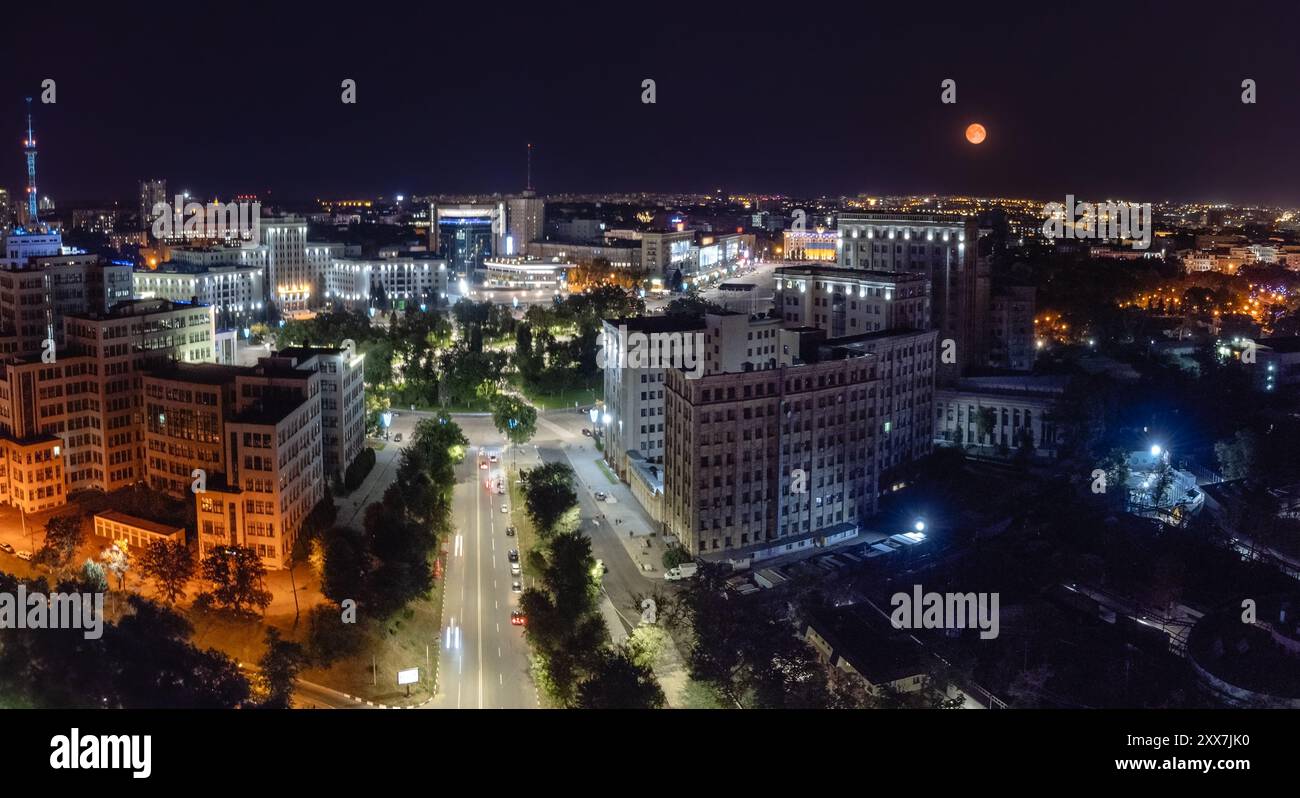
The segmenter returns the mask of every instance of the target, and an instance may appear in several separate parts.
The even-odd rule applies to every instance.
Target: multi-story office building
[[[839,234],[832,230],[786,230],[783,234],[783,256],[786,261],[807,261],[836,262],[839,256]]]
[[[601,244],[588,244],[564,242],[531,242],[528,246],[526,254],[544,260],[554,260],[573,263],[582,266],[590,266],[599,261],[606,262],[613,271],[643,272],[643,247],[641,242],[625,239],[614,239],[606,238]]]
[[[74,314],[63,319],[67,348],[53,353],[9,358],[0,369],[0,441],[26,448],[40,444],[59,468],[60,497],[80,489],[114,490],[143,480],[138,379],[145,369],[177,360],[195,362],[212,357],[212,325],[210,308],[158,301],[121,303],[107,314]]]
[[[777,312],[784,323],[790,327],[807,326],[822,329],[832,338],[893,329],[927,329],[931,322],[931,285],[925,277],[916,273],[852,269],[827,266],[794,266],[775,269]]]
[[[181,364],[152,370],[143,377],[147,479],[152,488],[180,497],[195,496],[201,557],[227,545],[254,548],[269,569],[285,566],[303,521],[325,494],[326,485],[321,362],[332,357],[325,351],[302,362],[286,357],[263,358],[256,367]]]
[[[228,245],[220,244],[206,245],[175,246],[167,248],[168,267],[183,271],[191,270],[198,271],[223,267],[256,268],[266,272],[269,254],[268,246],[259,244],[243,243]]]
[[[1014,456],[1023,451],[1036,458],[1053,458],[1064,442],[1053,418],[1053,411],[1068,384],[1068,378],[1049,376],[1039,377],[1013,376],[1000,377],[962,378],[953,387],[937,389],[935,393],[935,445],[967,448],[986,456]]]
[[[844,213],[837,218],[840,247],[839,265],[846,268],[923,274],[931,281],[932,316],[943,340],[953,340],[955,348],[955,362],[940,362],[940,372],[944,380],[953,380],[966,368],[983,366],[987,361],[986,337],[990,287],[987,261],[978,254],[978,228],[974,219],[931,215],[890,213]]]
[[[190,270],[161,269],[136,271],[133,275],[135,295],[142,299],[165,299],[173,301],[194,301],[211,307],[217,329],[224,330],[247,326],[265,319],[263,268],[256,266],[220,265]]]
[[[288,216],[262,219],[260,232],[261,242],[267,249],[266,280],[269,302],[274,302],[281,313],[286,315],[307,310],[317,281],[309,266],[307,252],[307,223],[305,219]]]
[[[432,305],[437,298],[445,297],[448,289],[449,269],[447,260],[421,253],[378,259],[338,257],[330,261],[322,273],[323,298],[325,302],[348,308],[365,308],[372,305],[382,296],[391,307],[403,309],[424,304]]]
[[[989,365],[993,367],[1021,371],[1032,371],[1036,355],[1036,347],[1034,323],[1036,291],[1032,286],[1014,286],[993,294],[991,301],[989,319]]]
[[[710,314],[699,320],[668,317],[641,317],[605,320],[602,344],[605,349],[604,385],[605,413],[610,417],[604,433],[606,457],[618,476],[631,481],[630,458],[653,464],[663,464],[664,440],[664,375],[672,366],[685,367],[688,372],[699,374],[727,371],[739,372],[776,367],[780,319],[735,313]]]
[[[140,180],[139,187],[139,229],[143,231],[151,231],[154,217],[153,208],[159,204],[170,204],[172,200],[167,194],[167,181],[163,179]]]
[[[57,256],[69,253],[64,251],[61,232],[48,230],[35,230],[16,229],[5,236],[5,252],[3,265],[11,267],[22,267],[28,265],[32,258]]]
[[[327,477],[342,480],[346,469],[360,453],[364,446],[365,426],[364,373],[364,356],[347,349],[328,347],[288,347],[276,353],[271,360],[285,366],[316,371],[320,377],[323,468]]]
[[[932,364],[935,331],[875,334],[828,340],[820,329],[780,330],[778,367],[759,371],[716,373],[690,380],[682,369],[670,369],[665,377],[666,418],[663,513],[666,530],[693,554],[722,558],[740,565],[856,537],[864,520],[877,511],[881,473],[907,455],[927,452],[932,434],[929,416],[931,386],[911,370],[927,351]],[[891,334],[903,340],[888,343]],[[924,412],[925,425],[915,417]]]
[[[753,234],[745,233],[700,233],[698,244],[692,251],[691,274],[702,279],[714,279],[721,278],[749,260],[753,255],[755,239]]]
[[[50,348],[46,341],[53,341],[56,348],[62,345],[63,328],[59,320],[75,314],[90,312],[102,313],[117,304],[132,298],[131,265],[106,262],[94,255],[38,255],[0,266],[0,353],[11,355],[31,355]]]
[[[482,268],[483,260],[505,249],[506,228],[504,203],[482,204],[463,203],[459,204],[435,205],[431,207],[430,249],[448,262],[449,267],[455,277],[469,277]]]
[[[521,195],[507,200],[507,236],[504,247],[497,253],[508,257],[523,254],[526,250],[528,243],[542,239],[545,226],[545,200],[536,196],[533,191],[526,191]]]
[[[630,237],[634,240],[640,240],[642,245],[641,265],[648,274],[656,276],[667,275],[680,268],[684,273],[695,271],[691,267],[691,256],[695,241],[695,233],[691,231],[677,231],[647,231],[633,233]],[[612,237],[613,233],[607,233],[606,238]]]

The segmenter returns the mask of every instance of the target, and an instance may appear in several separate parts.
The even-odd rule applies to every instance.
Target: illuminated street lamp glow
[[[1159,457],[1162,453],[1162,448],[1157,444],[1153,444],[1150,449],[1150,452],[1153,457]]]

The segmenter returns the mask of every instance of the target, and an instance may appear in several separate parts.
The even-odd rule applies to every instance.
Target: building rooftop
[[[896,272],[877,270],[818,265],[796,266],[779,267],[774,270],[776,276],[780,277],[787,274],[806,276],[846,279],[865,279],[892,282],[909,282],[922,281],[926,279],[923,274],[911,272]]]
[[[653,333],[662,332],[679,332],[703,330],[705,326],[705,320],[688,317],[658,315],[654,316],[627,317],[612,319],[606,319],[605,322],[617,328],[625,326],[629,332]]]
[[[212,385],[220,385],[233,384],[237,376],[256,373],[252,367],[238,366],[210,363],[183,363],[173,362],[153,367],[147,370],[148,376],[164,379],[191,382]]]
[[[91,321],[101,321],[126,318],[180,310],[209,307],[201,303],[178,301],[158,298],[132,299],[116,303],[105,313],[88,312],[84,313],[67,314],[68,317]]]
[[[870,605],[860,604],[812,612],[809,625],[815,633],[826,641],[832,650],[832,662],[841,657],[873,685],[885,684],[896,680],[924,674],[926,670],[920,646],[906,634],[892,628],[884,617]]]
[[[108,510],[95,513],[95,516],[107,520],[136,527],[163,536],[170,536],[179,531],[183,532],[183,528],[173,526],[134,516],[115,510]]]

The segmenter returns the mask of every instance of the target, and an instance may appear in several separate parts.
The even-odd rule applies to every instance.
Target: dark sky
[[[524,182],[524,144],[535,143],[534,182],[539,191],[759,191],[794,195],[939,192],[1062,197],[1066,194],[1148,201],[1179,199],[1300,204],[1300,17],[1295,2],[1215,4],[1209,13],[1184,3],[891,4],[751,3],[714,10],[712,3],[532,3],[529,11],[478,1],[419,4],[404,12],[387,3],[235,6],[172,3],[162,19],[130,18],[117,9],[99,18],[60,13],[35,23],[11,16],[0,93],[0,130],[10,130],[8,154],[0,153],[0,183],[20,194],[23,96],[38,95],[42,78],[57,80],[57,105],[36,105],[39,188],[59,201],[131,196],[140,177],[165,176],[172,188],[204,193],[271,192],[281,198],[519,189]],[[986,125],[990,138],[976,148],[962,134],[972,120]],[[957,80],[958,104],[940,104],[940,81]],[[339,101],[344,77],[358,81],[358,104]],[[1242,79],[1258,82],[1258,104],[1241,103]],[[657,103],[641,104],[642,79],[657,81]]]

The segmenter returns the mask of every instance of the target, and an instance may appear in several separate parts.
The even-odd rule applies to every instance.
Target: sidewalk
[[[564,451],[578,478],[577,490],[600,491],[610,495],[606,502],[596,502],[602,517],[600,523],[608,528],[602,531],[616,530],[613,537],[621,542],[625,551],[647,579],[662,580],[662,558],[665,548],[663,536],[652,532],[657,526],[636,501],[627,485],[621,482],[612,483],[598,462],[602,456],[593,447],[576,449],[566,446]],[[653,667],[670,709],[686,707],[686,691],[689,681],[688,668],[670,635]],[[615,644],[627,637],[626,625],[608,597],[602,595],[602,612]],[[646,571],[646,564],[654,570]],[[629,620],[640,622],[638,617]]]
[[[625,483],[612,482],[598,463],[602,456],[592,447],[585,450],[566,448],[565,452],[578,478],[578,490],[584,490],[590,495],[596,491],[608,494],[606,501],[595,503],[601,515],[599,523],[612,529],[629,557],[648,579],[661,579],[663,571],[662,559],[665,549],[664,537],[656,532],[657,524],[644,512]]]

